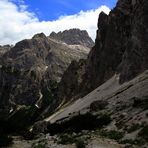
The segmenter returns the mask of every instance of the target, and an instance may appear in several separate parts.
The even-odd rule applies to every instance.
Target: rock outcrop
[[[69,29],[71,30],[66,30],[62,32],[61,31],[57,33],[53,32],[50,35],[51,38],[67,43],[69,45],[81,45],[91,48],[94,46],[94,42],[93,41],[88,34],[87,31],[78,29]]]
[[[68,77],[74,77],[75,73],[80,70],[78,69],[72,72],[66,71],[64,74],[62,81],[60,82],[59,91],[63,90],[63,87],[65,92],[69,92],[69,87],[66,87],[72,85],[74,90],[78,90],[77,91],[69,93],[67,97],[65,96],[66,100],[70,99],[69,96],[74,97],[80,94],[86,94],[105,82],[112,76],[116,73],[120,74],[120,84],[130,80],[148,68],[148,44],[147,46],[148,39],[147,35],[148,25],[148,17],[147,12],[148,2],[145,0],[140,1],[128,0],[119,0],[116,7],[111,11],[109,15],[106,15],[104,12],[100,13],[98,24],[97,37],[96,35],[95,45],[90,52],[84,68],[81,67],[80,69],[84,69],[83,75],[80,74],[81,79],[82,78],[80,83],[73,84],[73,81],[69,81],[63,78],[68,76],[67,73],[72,75]],[[73,63],[76,68],[79,64],[78,62],[77,66]],[[67,69],[71,71],[71,68]]]
[[[0,60],[0,113],[5,110],[9,114],[15,114],[19,110],[20,110],[26,106],[25,110],[28,112],[28,107],[35,106],[38,108],[46,108],[49,104],[52,106],[51,100],[53,99],[53,93],[55,90],[57,84],[60,80],[64,72],[69,65],[73,60],[86,59],[90,49],[81,45],[75,46],[76,45],[71,46],[64,43],[62,43],[51,38],[47,37],[42,33],[36,35],[31,39],[26,39],[17,43],[12,49],[3,54]],[[1,118],[1,113],[0,116]]]
[[[7,45],[1,46],[0,44],[0,57],[5,53],[10,50],[13,46]]]
[[[26,138],[31,137],[35,134],[48,132],[50,135],[60,133],[61,141],[77,143],[77,139],[81,140],[80,137],[84,131],[85,139],[78,143],[85,148],[85,144],[96,147],[100,147],[100,141],[98,143],[98,138],[103,137],[104,142],[104,137],[116,140],[117,142],[125,144],[117,147],[133,147],[137,148],[140,146],[144,148],[148,146],[148,72],[148,14],[148,0],[118,0],[116,7],[107,16],[104,12],[100,13],[96,38],[94,46],[87,57],[88,47],[92,47],[91,42],[84,43],[80,32],[84,35],[85,41],[87,34],[76,29],[58,33],[52,33],[49,38],[42,34],[38,34],[29,40],[24,40],[18,43],[9,51],[4,54],[0,61],[0,134],[15,128],[20,131],[28,122],[32,125],[30,130],[25,133]],[[53,137],[48,138],[46,134],[46,142],[43,146],[51,145],[56,146],[51,144]],[[71,37],[72,31],[74,35],[77,31],[79,32],[75,43]],[[40,146],[45,140],[40,140],[36,146]],[[91,139],[96,141],[92,144],[89,140],[87,144],[86,141]],[[107,146],[101,145],[105,147],[111,147],[111,141]],[[57,139],[53,142],[57,141],[58,136],[53,136]],[[51,110],[56,112],[49,114]]]

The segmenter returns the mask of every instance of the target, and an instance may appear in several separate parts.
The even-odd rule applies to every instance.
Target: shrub
[[[12,138],[6,135],[0,135],[0,147],[6,147],[11,145],[12,143]]]
[[[133,124],[128,130],[127,128],[127,132],[130,133],[131,133],[137,130],[141,127],[139,124]]]
[[[106,137],[110,139],[118,140],[122,138],[123,138],[124,134],[125,133],[113,130],[110,131],[102,130],[100,133],[101,136]]]
[[[141,146],[145,144],[145,141],[142,139],[133,139],[135,140],[131,139],[126,139],[121,141],[120,140],[120,144],[128,144]]]
[[[143,138],[148,142],[148,125],[147,125],[145,126],[141,129],[141,130],[138,135]]]
[[[133,105],[133,107],[137,108],[141,108],[145,109],[143,110],[148,109],[148,96],[145,96],[141,98],[133,97],[135,98],[131,98],[134,100]]]
[[[77,135],[73,136],[75,135],[65,133],[65,134],[60,135],[60,141],[57,142],[60,144],[71,144],[75,143],[76,147],[79,148],[85,148],[85,144],[84,141],[86,141],[81,138],[80,139],[80,135]]]
[[[108,104],[108,102],[104,100],[101,100],[97,101],[93,101],[95,102],[91,103],[90,108],[91,111],[96,111],[105,109],[105,108]]]
[[[61,136],[60,134],[60,139],[58,143],[63,144],[70,144],[75,143],[75,138],[71,135],[66,134],[62,134]]]
[[[76,143],[76,147],[79,148],[85,148],[85,144],[83,140],[81,139],[77,139],[75,143]]]
[[[97,118],[97,122],[99,125],[101,127],[105,125],[108,125],[112,120],[110,116],[111,115],[105,114],[102,115],[98,117],[100,118]]]
[[[47,146],[46,147],[47,143],[45,139],[42,139],[40,140],[36,143],[34,143],[32,144],[32,148],[46,148]]]

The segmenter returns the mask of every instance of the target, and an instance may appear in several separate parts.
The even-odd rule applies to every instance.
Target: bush
[[[38,143],[37,145],[33,146],[33,148],[45,148],[45,144]]]
[[[47,146],[46,147],[47,143],[45,139],[42,139],[40,140],[36,143],[34,143],[32,144],[32,148],[46,148]]]
[[[143,108],[144,110],[148,109],[148,96],[143,96],[145,97],[139,98],[136,97],[132,98],[134,102],[133,103],[133,107],[138,108]]]
[[[97,111],[105,109],[105,108],[108,104],[109,103],[105,100],[101,100],[97,101],[93,101],[95,102],[91,103],[90,108],[91,111]]]
[[[53,124],[49,124],[47,128],[50,134],[53,135],[55,134],[64,132],[68,130],[69,129],[74,132],[79,132],[83,130],[92,130],[96,128],[102,128],[102,127],[107,125],[112,121],[111,117],[107,114],[102,114],[98,116],[99,115],[94,115],[90,113],[85,113],[87,114],[81,114],[83,115],[80,114],[71,118],[71,119],[63,121],[64,122],[58,122]],[[64,120],[63,118],[61,121]]]
[[[81,139],[80,136],[77,135],[73,136],[75,135],[65,133],[65,134],[60,135],[60,141],[57,143],[62,144],[71,144],[75,143],[75,144],[77,148],[85,148],[85,144],[83,139],[82,141],[82,137]]]
[[[62,134],[61,136],[60,134],[60,141],[57,143],[64,144],[70,144],[75,143],[75,138],[71,135],[66,134]]]
[[[130,133],[131,133],[137,130],[141,127],[139,124],[133,124],[128,130],[127,128],[127,132]]]
[[[141,129],[141,130],[138,135],[143,138],[148,142],[148,125],[147,125],[145,126]]]
[[[124,134],[125,133],[113,130],[110,131],[102,130],[100,133],[101,136],[106,137],[110,139],[119,140],[122,138],[123,138]]]
[[[120,144],[128,144],[141,146],[145,144],[145,141],[142,139],[133,139],[135,140],[131,139],[126,139],[121,141],[120,140]]]
[[[101,127],[105,125],[108,125],[112,120],[110,116],[111,115],[105,114],[101,115],[100,115],[98,119],[97,117],[97,122],[99,127]]]
[[[76,147],[79,148],[85,148],[85,144],[83,140],[81,139],[77,139],[75,143],[76,143]]]
[[[0,135],[0,147],[6,147],[11,145],[12,143],[12,138],[6,135]]]

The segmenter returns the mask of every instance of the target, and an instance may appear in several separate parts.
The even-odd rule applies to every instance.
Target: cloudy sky
[[[108,14],[110,10],[114,7],[117,1],[118,0],[0,0],[0,45],[9,44],[14,44],[19,41],[26,38],[31,38],[34,34],[38,33],[43,32],[47,35],[48,35],[53,31],[57,32],[72,28],[79,28],[83,30],[87,30],[90,36],[95,40],[95,36],[98,16],[101,11],[103,11],[107,13]]]

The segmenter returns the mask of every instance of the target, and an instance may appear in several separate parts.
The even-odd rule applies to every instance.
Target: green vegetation
[[[85,148],[85,145],[84,140],[80,139],[77,139],[76,143],[75,143],[77,148]]]
[[[32,148],[45,148],[45,144],[38,143],[37,145],[32,146]]]
[[[101,100],[97,101],[93,101],[95,102],[91,103],[90,108],[91,111],[97,111],[105,109],[105,108],[108,104],[109,103],[105,100]]]
[[[110,139],[113,139],[118,141],[119,140],[123,138],[124,134],[125,133],[113,130],[109,131],[105,130],[101,130],[99,133],[101,136],[106,137]]]
[[[1,133],[0,138],[0,147],[7,147],[11,145],[12,143],[12,138],[6,135],[2,135]]]
[[[145,144],[145,141],[142,139],[133,139],[135,140],[131,139],[126,139],[121,141],[120,140],[120,144],[128,144],[141,146]]]
[[[61,134],[59,138],[60,140],[57,142],[60,144],[71,144],[75,143],[76,147],[79,148],[85,148],[85,142],[84,141],[88,140],[84,138],[84,140],[81,136],[80,138],[80,135],[76,135],[65,133],[63,134]]]
[[[100,127],[105,125],[109,125],[107,124],[111,123],[112,120],[109,114],[101,114],[97,119],[98,126]]]
[[[37,75],[35,71],[31,71],[30,76],[31,74],[31,79],[32,77],[35,81],[37,79]]]
[[[148,141],[148,125],[145,125],[141,130],[138,135],[142,138],[146,140],[147,143]]]
[[[141,98],[137,98],[135,97],[133,98],[134,102],[133,103],[133,107],[138,108],[143,108],[144,110],[148,109],[148,96],[145,96]]]
[[[76,139],[75,140],[76,137],[68,134],[66,133],[61,135],[60,134],[60,139],[58,143],[63,144],[70,144],[75,143]]]
[[[130,133],[131,133],[139,129],[141,126],[140,124],[133,124],[128,130],[127,128],[127,132]]]
[[[43,139],[37,142],[32,144],[32,148],[46,148],[47,142],[45,139]]]
[[[122,121],[118,121],[120,122],[116,122],[116,124],[115,124],[118,129],[122,129],[124,127],[125,123]]]
[[[50,105],[53,100],[54,100],[54,96],[57,88],[57,82],[53,81],[50,81],[49,84],[49,86],[45,88],[42,89],[43,99],[42,97],[44,107]]]
[[[93,130],[97,128],[101,128],[109,124],[112,120],[110,116],[110,115],[103,113],[105,114],[95,115],[94,115],[90,113],[85,113],[87,114],[81,114],[83,115],[80,114],[76,116],[73,116],[70,120],[66,120],[63,122],[58,122],[60,123],[56,122],[58,123],[48,125],[48,129],[51,135],[58,134],[56,133],[61,133],[67,131],[69,129],[74,132],[79,132],[83,130]]]
[[[1,70],[2,68],[2,72],[3,71],[6,73],[10,74],[14,74],[16,76],[20,74],[20,71],[19,70],[15,68],[10,66],[11,65],[2,65]]]
[[[10,114],[8,119],[7,120],[9,126],[13,128],[12,130],[16,129],[17,130],[24,128],[28,126],[34,122],[34,118],[37,110],[39,110],[34,106],[27,106],[23,105],[21,106],[17,106],[15,110]]]

